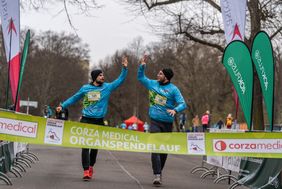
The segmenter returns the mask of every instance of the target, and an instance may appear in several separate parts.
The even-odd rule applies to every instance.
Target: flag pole
[[[8,103],[9,93],[10,77],[10,68],[11,58],[11,54],[12,38],[12,31],[10,34],[9,52],[8,67],[8,72],[7,76],[8,74],[7,80],[6,95],[6,109],[8,109]],[[15,110],[15,108],[12,109]]]

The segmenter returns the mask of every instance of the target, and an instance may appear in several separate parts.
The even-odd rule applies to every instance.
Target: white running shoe
[[[156,174],[154,175],[153,184],[156,185],[161,185],[162,184],[161,181],[161,175],[160,174]]]

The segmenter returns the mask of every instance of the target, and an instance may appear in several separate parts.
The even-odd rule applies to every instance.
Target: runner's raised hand
[[[146,64],[148,59],[148,55],[145,54],[141,59],[140,63],[141,65],[145,65]]]
[[[128,63],[128,59],[127,56],[124,55],[122,58],[122,63],[123,67],[127,68]]]

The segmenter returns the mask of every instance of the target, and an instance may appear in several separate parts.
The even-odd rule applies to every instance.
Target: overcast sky
[[[84,43],[88,43],[90,48],[91,64],[96,63],[105,56],[113,54],[116,50],[124,48],[128,46],[128,44],[132,42],[134,38],[141,36],[144,40],[145,44],[158,40],[158,37],[151,32],[147,25],[147,23],[143,16],[136,18],[130,13],[126,9],[125,7],[117,3],[119,1],[113,0],[109,0],[105,1],[102,1],[105,6],[100,9],[91,11],[92,16],[78,15],[74,9],[70,10],[71,17],[73,25],[78,29],[77,33]],[[44,9],[40,9],[39,12],[32,10],[21,10],[21,28],[28,27],[36,31],[37,32],[50,30],[58,32],[66,31],[67,32],[75,33],[73,29],[69,25],[66,14],[63,12],[58,14],[62,8],[62,4],[58,5],[50,5]]]

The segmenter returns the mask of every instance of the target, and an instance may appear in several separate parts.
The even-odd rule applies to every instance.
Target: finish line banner
[[[19,142],[25,142],[33,144],[48,145],[77,148],[91,148],[109,150],[127,151],[134,152],[152,152],[173,154],[192,155],[225,156],[243,156],[252,157],[275,158],[282,158],[282,137],[281,133],[155,133],[151,134],[103,126],[53,119],[49,119],[33,116],[0,111],[0,140]]]

